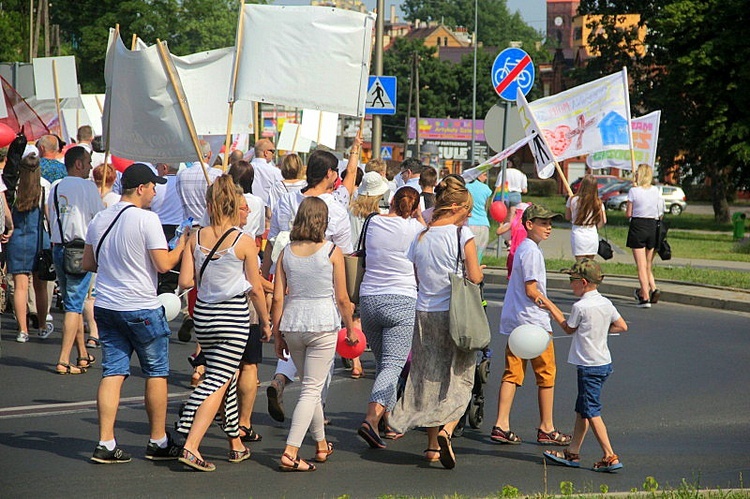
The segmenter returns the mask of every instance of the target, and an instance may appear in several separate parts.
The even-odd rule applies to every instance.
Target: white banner
[[[228,102],[227,95],[229,91],[233,68],[235,47],[224,48],[192,54],[182,57],[171,55],[179,76],[189,105],[197,135],[226,135],[228,112]],[[253,103],[246,101],[235,102],[233,112],[232,133],[253,133]]]
[[[136,161],[174,163],[196,160],[196,152],[192,143],[187,122],[181,111],[176,92],[169,80],[167,70],[160,56],[156,45],[132,52],[125,47],[119,36],[113,37],[111,29],[110,40],[105,67],[106,95],[103,123],[105,140],[109,136],[110,153],[119,157]],[[168,55],[165,63],[170,66],[179,86],[179,77]]]
[[[540,133],[540,127],[536,122],[533,113],[529,110],[529,105],[520,88],[517,91],[517,104],[520,116],[521,124],[527,137],[531,139],[530,146],[535,162],[537,173],[540,178],[544,179],[552,177],[555,171],[554,163],[555,159],[544,138]]]
[[[244,6],[240,21],[242,25],[242,39],[238,46],[238,76],[235,88],[230,93],[231,99],[271,103],[306,109],[319,110],[353,116],[362,116],[364,112],[369,70],[374,15],[316,6],[274,6],[253,4]]]
[[[626,69],[619,72],[548,97],[542,98],[528,104],[530,110],[556,160],[561,160],[598,151],[613,149],[629,149],[629,141],[628,126],[630,118]]]
[[[74,56],[62,56],[58,57],[33,58],[33,68],[36,97],[39,100],[74,98],[79,96],[79,90]],[[55,77],[54,73],[56,73],[57,85],[57,94],[55,91]],[[53,60],[55,64],[55,70],[53,74]]]
[[[323,145],[332,149],[336,149],[336,140],[338,129],[338,114],[320,111],[305,109],[302,116],[301,129],[300,134],[305,138],[313,141],[320,145]]]
[[[81,94],[80,98],[91,123],[91,125],[94,131],[94,135],[102,135],[102,117],[105,99],[105,94]]]
[[[635,165],[645,163],[654,166],[656,159],[656,153],[659,133],[660,117],[661,111],[655,111],[646,115],[631,120],[631,130],[635,155]],[[606,168],[610,167],[625,170],[631,170],[631,164],[630,150],[614,149],[594,152],[587,156],[586,165],[593,169]]]
[[[276,147],[278,150],[290,152],[309,152],[311,145],[311,140],[302,136],[302,126],[295,123],[286,122],[283,127],[277,141]]]

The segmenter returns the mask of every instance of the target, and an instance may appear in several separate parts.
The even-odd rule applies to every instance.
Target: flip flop
[[[363,421],[357,433],[371,448],[376,449],[384,449],[387,447],[378,434],[372,427],[369,422]]]
[[[543,454],[546,459],[554,463],[569,467],[576,468],[580,468],[579,454],[575,454],[571,453],[565,448],[562,452],[558,451],[545,451]]]

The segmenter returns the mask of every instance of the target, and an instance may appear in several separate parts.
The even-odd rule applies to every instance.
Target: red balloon
[[[122,173],[124,173],[125,169],[134,163],[133,161],[115,156],[113,154],[110,158],[111,165],[117,170]]]
[[[495,201],[491,203],[489,211],[490,215],[493,219],[499,223],[503,223],[507,215],[507,207],[503,201]]]
[[[16,136],[16,132],[10,127],[4,123],[0,123],[0,147],[6,147],[12,143]],[[4,98],[1,94],[0,98]]]
[[[351,345],[346,341],[347,335],[347,328],[342,328],[339,332],[336,350],[342,358],[352,359],[360,356],[364,352],[366,345],[366,338],[362,330],[358,329],[354,329],[359,339],[358,343]]]

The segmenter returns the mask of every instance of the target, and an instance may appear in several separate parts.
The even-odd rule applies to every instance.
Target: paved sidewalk
[[[662,293],[661,300],[674,303],[750,313],[750,291],[731,289],[687,283],[657,280],[657,284]],[[697,268],[750,272],[750,263],[696,259],[674,258],[665,262],[656,257],[655,266],[691,266]],[[555,227],[549,239],[543,242],[541,246],[546,257],[574,261],[570,244],[570,229]],[[623,276],[607,276],[600,287],[604,294],[632,297],[634,289],[638,287],[638,278]],[[559,273],[559,269],[548,269],[548,286],[553,289],[570,289],[567,275]],[[507,284],[506,269],[485,269],[485,281],[495,284]],[[621,248],[613,245],[614,257],[610,262],[633,264],[632,254],[628,248]],[[489,255],[495,255],[494,245],[485,252]]]

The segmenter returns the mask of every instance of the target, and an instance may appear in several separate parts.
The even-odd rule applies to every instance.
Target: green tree
[[[750,17],[745,0],[616,0],[604,1],[583,0],[580,7],[581,13],[604,14],[602,32],[593,34],[588,42],[606,56],[589,62],[588,78],[625,64],[634,80],[630,98],[636,114],[662,109],[659,146],[660,165],[664,166],[679,165],[684,180],[709,183],[717,223],[729,221],[728,198],[736,188],[750,186],[750,96],[742,84],[750,80],[750,70],[746,62],[750,56],[750,46],[740,35],[745,30]],[[612,28],[611,21],[616,15],[629,12],[641,13],[641,23],[648,27],[646,42],[648,53],[643,57],[632,57],[622,48],[632,41],[632,33]]]
[[[29,23],[28,3],[17,0],[3,1],[0,5],[0,62],[12,62],[27,61],[28,57]]]

